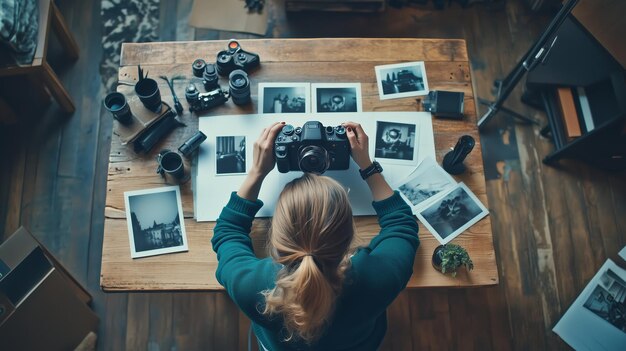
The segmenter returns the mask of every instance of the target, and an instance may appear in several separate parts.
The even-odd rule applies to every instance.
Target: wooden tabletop
[[[363,111],[423,111],[416,97],[380,101],[378,94],[374,66],[413,61],[424,61],[430,90],[461,91],[465,93],[465,119],[461,121],[433,119],[436,154],[439,163],[461,135],[469,134],[475,138],[477,145],[466,160],[467,171],[454,179],[464,182],[488,208],[480,142],[476,125],[477,117],[467,50],[465,40],[437,39],[265,39],[240,41],[243,49],[261,55],[261,66],[251,73],[252,105],[240,108],[231,102],[209,111],[206,115],[219,115],[257,113],[257,83],[262,82],[361,82]],[[108,175],[101,273],[101,288],[106,291],[165,290],[219,290],[224,288],[215,280],[217,260],[210,243],[215,222],[196,222],[193,218],[193,198],[191,181],[181,185],[181,192],[189,252],[131,259],[123,192],[165,186],[163,179],[156,172],[156,154],[163,148],[175,149],[198,129],[198,117],[186,111],[180,119],[188,126],[174,130],[147,155],[135,154],[130,146],[122,146],[117,135],[113,134]],[[467,274],[462,269],[456,278],[439,273],[431,265],[431,256],[438,242],[420,223],[420,244],[408,288],[437,287],[466,287],[498,284],[498,274],[489,215],[452,241],[467,248],[476,268]],[[138,63],[152,77],[182,75],[191,78],[191,63],[199,57],[214,63],[217,52],[225,48],[228,41],[199,41],[199,42],[131,43],[123,44],[119,74],[119,82],[136,83]],[[356,217],[359,243],[367,243],[380,229],[374,216]],[[265,255],[265,236],[269,223],[267,219],[254,220],[252,236],[255,250],[260,257]],[[163,80],[157,78],[163,101],[171,104],[172,100],[168,87]],[[176,93],[185,107],[184,91],[188,80],[179,80],[175,85]],[[120,84],[117,90],[131,96],[133,87]],[[227,79],[220,77],[220,85],[227,87]]]

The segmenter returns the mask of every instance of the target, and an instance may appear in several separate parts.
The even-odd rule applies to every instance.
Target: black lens
[[[250,82],[247,75],[244,71],[240,70],[236,70],[231,72],[229,76],[229,85],[230,95],[236,105],[242,105],[246,104],[250,102]]]
[[[205,69],[202,75],[203,80],[203,84],[205,88],[206,91],[210,91],[215,89],[219,87],[219,82],[218,84],[219,78],[216,73],[215,66],[212,64],[207,64]]]
[[[329,168],[330,164],[330,160],[327,152],[325,148],[318,146],[310,145],[302,148],[300,152],[299,159],[299,164],[300,170],[304,172],[322,174]]]
[[[118,92],[114,92],[109,94],[105,97],[104,104],[106,109],[112,113],[113,117],[121,123],[126,125],[132,123],[132,114],[129,106],[126,100],[124,95]]]
[[[202,77],[203,71],[204,71],[206,66],[206,62],[202,59],[196,59],[192,64],[192,71],[194,76],[198,77]]]

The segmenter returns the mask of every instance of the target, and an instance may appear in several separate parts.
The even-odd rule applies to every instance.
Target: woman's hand
[[[274,148],[274,144],[276,137],[283,127],[286,122],[276,122],[263,130],[253,147],[253,162],[249,173],[237,192],[238,196],[253,201],[257,200],[263,180],[271,172],[275,165]]]
[[[353,122],[346,122],[342,124],[346,129],[347,136],[351,147],[351,155],[357,165],[360,169],[364,169],[372,164],[369,154],[369,146],[368,137],[360,124]]]
[[[253,163],[251,168],[251,172],[255,173],[255,174],[264,178],[275,166],[274,145],[276,137],[283,127],[286,122],[277,122],[266,128],[264,128],[261,134],[254,144],[253,149]]]

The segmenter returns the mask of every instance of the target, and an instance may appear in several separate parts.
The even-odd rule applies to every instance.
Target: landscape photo
[[[381,100],[388,99],[415,96],[427,95],[429,91],[425,69],[424,62],[411,62],[398,64],[379,66],[375,67],[379,92],[379,96]]]
[[[127,192],[125,196],[131,252],[131,257],[136,258],[188,250],[183,218],[180,197],[179,188],[176,186]]]

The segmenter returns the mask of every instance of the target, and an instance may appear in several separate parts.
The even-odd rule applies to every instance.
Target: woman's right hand
[[[367,135],[360,124],[353,122],[346,122],[342,124],[346,129],[346,133],[351,146],[351,155],[357,165],[360,169],[364,169],[368,167],[372,164],[369,153],[369,143]]]

